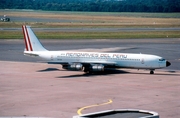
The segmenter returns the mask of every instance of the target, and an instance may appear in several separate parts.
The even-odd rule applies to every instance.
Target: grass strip
[[[124,23],[126,22],[120,23],[45,23],[37,22],[39,23],[32,22],[26,23],[26,25],[30,25],[33,28],[83,28],[81,27],[86,28],[86,27],[89,28],[163,28],[176,27],[180,27],[180,21],[178,24],[176,21],[172,21],[169,23],[154,23],[156,24],[152,23]],[[21,28],[24,23],[18,22],[0,22],[0,28]],[[171,23],[171,22],[175,22],[176,23]]]
[[[37,37],[40,39],[125,39],[142,38],[180,38],[180,31],[146,31],[142,32],[36,32]],[[0,31],[0,39],[23,39],[23,35],[22,32],[18,31],[11,31],[13,32],[5,31]]]

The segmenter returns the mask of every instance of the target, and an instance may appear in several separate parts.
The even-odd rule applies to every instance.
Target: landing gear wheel
[[[154,71],[152,70],[151,69],[150,74],[154,74]]]
[[[85,73],[88,73],[90,71],[88,70],[84,70]]]
[[[91,72],[89,68],[87,67],[85,67],[84,70],[85,73],[90,74]]]

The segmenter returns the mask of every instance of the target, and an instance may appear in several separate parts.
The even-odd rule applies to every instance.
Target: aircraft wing
[[[114,62],[101,61],[96,62],[98,61],[85,61],[87,62],[82,62],[82,64],[97,64],[110,65],[116,65],[116,63]]]
[[[86,61],[84,62],[73,62],[69,63],[59,62],[48,62],[48,64],[58,64],[65,65],[73,63],[81,63],[83,65],[90,65],[97,64],[101,64],[105,66],[116,66],[116,62],[112,62],[102,61]]]

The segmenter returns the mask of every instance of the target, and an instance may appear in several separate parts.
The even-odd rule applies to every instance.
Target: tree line
[[[0,9],[27,9],[55,11],[79,11],[106,12],[180,12],[180,0],[1,0],[0,5]]]

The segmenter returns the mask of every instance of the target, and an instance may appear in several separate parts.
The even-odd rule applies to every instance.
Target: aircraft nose
[[[172,64],[168,61],[166,61],[166,67],[170,66]]]

